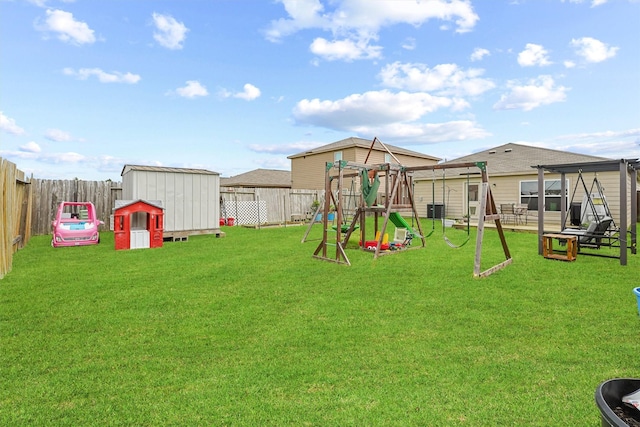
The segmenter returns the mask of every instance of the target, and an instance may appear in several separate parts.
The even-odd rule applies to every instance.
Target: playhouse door
[[[139,230],[131,230],[130,235],[130,249],[146,248],[150,248],[150,238],[149,231],[142,229],[143,230],[137,229]]]

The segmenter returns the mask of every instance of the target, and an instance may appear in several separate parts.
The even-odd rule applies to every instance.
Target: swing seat
[[[561,234],[572,235],[578,237],[578,244],[584,246],[594,246],[599,247],[601,243],[601,239],[604,237],[614,219],[610,217],[605,217],[598,221],[591,221],[587,229],[566,229],[561,231]]]
[[[346,233],[349,229],[349,224],[342,224],[340,228],[342,233]],[[358,225],[355,225],[353,229],[354,231],[360,228]],[[334,225],[331,227],[335,230],[337,230],[337,226],[335,225]]]
[[[445,242],[449,247],[457,249],[462,247],[470,240],[470,236],[468,236],[466,240],[462,243],[459,245],[457,245],[450,241],[446,235],[443,235],[443,238]]]

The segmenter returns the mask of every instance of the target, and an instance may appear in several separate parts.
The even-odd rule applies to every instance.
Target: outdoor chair
[[[602,238],[607,236],[604,234],[608,231],[613,219],[610,217],[604,217],[598,221],[596,220],[591,221],[589,225],[586,229],[571,229],[571,228],[561,231],[562,234],[577,236],[578,246],[600,247]]]
[[[514,205],[514,215],[517,223],[522,224],[522,221],[524,217],[525,224],[528,224],[528,205],[526,204],[518,204]]]
[[[514,204],[510,203],[508,204],[500,204],[500,213],[502,221],[506,223],[508,222],[509,218],[511,218],[514,222],[515,224],[515,219]]]

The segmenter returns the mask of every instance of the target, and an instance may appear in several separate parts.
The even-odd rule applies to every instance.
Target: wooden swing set
[[[363,250],[371,250],[374,254],[374,258],[399,251],[382,250],[389,221],[398,227],[406,228],[410,239],[420,238],[421,245],[411,248],[421,248],[426,246],[426,239],[422,229],[415,203],[413,185],[413,172],[418,171],[430,171],[466,168],[479,168],[481,173],[482,187],[479,210],[474,268],[474,277],[485,277],[509,265],[512,260],[489,183],[486,162],[470,162],[404,167],[380,140],[374,138],[364,163],[340,160],[335,162],[327,162],[325,170],[325,193],[324,202],[317,211],[323,211],[322,220],[323,232],[321,241],[313,254],[314,258],[343,264],[351,265],[345,250],[346,245],[353,233],[359,229],[360,233],[360,245]],[[481,256],[486,221],[494,221],[505,257],[504,261],[484,271],[481,271]],[[358,205],[350,224],[346,226],[343,207],[345,203],[345,196],[343,185],[345,178],[360,179],[361,192]],[[392,156],[397,163],[366,164],[376,140]],[[375,239],[375,248],[366,249],[366,215],[374,215]],[[400,216],[400,212],[410,212],[416,220],[416,228],[412,227]],[[331,206],[335,206],[337,226],[331,226],[328,219]]]

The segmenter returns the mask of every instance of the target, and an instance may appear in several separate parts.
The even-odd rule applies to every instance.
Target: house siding
[[[326,162],[334,162],[334,153],[342,150],[342,160],[360,163],[366,163],[372,165],[385,163],[385,151],[373,150],[367,159],[370,150],[359,147],[351,147],[333,151],[307,155],[291,159],[292,188],[297,189],[324,189],[325,183]],[[437,161],[423,158],[394,153],[403,166],[411,166],[432,165],[437,163]]]

